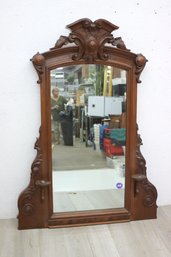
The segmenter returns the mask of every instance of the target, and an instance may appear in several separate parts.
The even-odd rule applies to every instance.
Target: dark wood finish
[[[19,211],[18,218],[19,223],[18,228],[21,229],[74,226],[118,222],[152,218],[156,218],[156,214],[157,208],[156,204],[157,194],[156,188],[151,184],[147,178],[146,169],[146,162],[140,151],[141,139],[137,131],[136,117],[137,99],[137,83],[140,83],[140,75],[147,61],[145,57],[141,54],[135,54],[128,50],[120,37],[114,38],[111,32],[119,28],[106,20],[100,19],[93,22],[88,19],[81,19],[67,26],[71,31],[68,37],[62,35],[57,41],[54,47],[42,54],[36,53],[31,60],[38,74],[41,94],[41,122],[40,135],[36,142],[35,147],[37,151],[37,155],[31,167],[31,176],[29,185],[20,195],[18,201],[18,207]],[[87,63],[110,65],[127,70],[127,116],[126,125],[127,129],[126,154],[126,174],[125,207],[122,209],[116,209],[92,211],[72,212],[58,214],[53,212],[52,189],[52,168],[51,151],[50,88],[50,70],[62,66],[73,65]]]

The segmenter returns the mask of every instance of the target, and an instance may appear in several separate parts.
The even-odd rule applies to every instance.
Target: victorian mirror
[[[38,53],[32,57],[32,62],[38,74],[41,94],[41,120],[40,135],[35,144],[37,155],[31,167],[31,177],[29,185],[20,195],[18,200],[19,216],[19,229],[50,227],[48,228],[108,223],[143,219],[156,218],[156,207],[157,192],[155,187],[148,181],[146,171],[146,162],[140,151],[141,139],[138,133],[138,127],[136,121],[137,83],[141,82],[139,78],[147,60],[142,54],[135,54],[127,49],[121,37],[114,38],[111,32],[119,28],[106,20],[100,19],[93,22],[88,19],[81,19],[67,26],[72,32],[67,36],[61,36],[57,41],[54,47],[42,54]]]

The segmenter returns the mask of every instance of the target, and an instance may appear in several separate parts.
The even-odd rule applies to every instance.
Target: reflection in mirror
[[[124,207],[125,179],[125,159],[126,137],[126,80],[127,74],[126,70],[110,66],[106,66],[98,64],[84,64],[57,68],[51,71],[51,109],[52,151],[53,189],[53,212],[63,212],[119,208]]]

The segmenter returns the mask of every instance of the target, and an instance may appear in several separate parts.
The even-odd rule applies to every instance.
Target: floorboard
[[[133,221],[133,222],[104,225],[82,227],[55,229],[47,229],[17,230],[17,219],[0,220],[0,257],[54,257],[58,256],[63,257],[171,257],[171,205],[158,208],[158,218],[153,220]]]

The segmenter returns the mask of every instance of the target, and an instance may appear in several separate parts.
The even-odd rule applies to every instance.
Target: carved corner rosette
[[[41,128],[39,132],[40,134],[35,143],[34,150],[35,148],[37,150],[37,154],[34,161],[33,162],[31,167],[31,171],[30,182],[27,188],[22,192],[21,193],[18,199],[18,203],[19,215],[29,216],[34,214],[36,210],[35,203],[34,204],[35,199],[35,197],[34,199],[37,189],[36,181],[40,178],[40,177],[42,166],[42,160],[41,141]]]
[[[144,194],[143,203],[145,207],[151,207],[155,205],[156,205],[157,195],[157,191],[153,184],[152,185],[148,179],[144,179],[146,180],[142,181],[142,187],[144,191]]]
[[[38,53],[34,55],[30,61],[32,61],[33,65],[37,72],[39,79],[37,82],[39,85],[42,81],[43,69],[44,67],[45,59],[43,55],[38,52]]]
[[[140,77],[141,73],[143,70],[145,66],[147,61],[149,61],[141,54],[137,54],[135,61],[136,67],[135,73],[136,75],[136,81],[137,83],[141,83]]]
[[[78,53],[74,54],[72,58],[74,59],[72,60],[78,60],[82,59],[86,61],[93,61],[97,59],[106,60],[108,59],[108,56],[104,51],[105,44],[109,44],[118,48],[129,51],[126,47],[124,42],[121,37],[114,38],[112,34],[111,33],[112,31],[118,29],[118,27],[104,19],[100,19],[93,22],[89,19],[85,18],[77,21],[67,26],[71,31],[71,32],[68,37],[64,36],[61,36],[57,41],[55,45],[51,50],[56,49],[58,49],[70,43],[73,43],[78,46]]]
[[[132,178],[134,181],[134,187],[135,196],[141,194],[144,207],[151,207],[156,205],[157,195],[157,191],[153,184],[150,183],[146,175],[146,162],[141,152],[140,148],[142,144],[142,140],[140,134],[138,134],[138,124],[137,127],[137,137],[136,156],[136,172],[133,176],[132,174]]]

